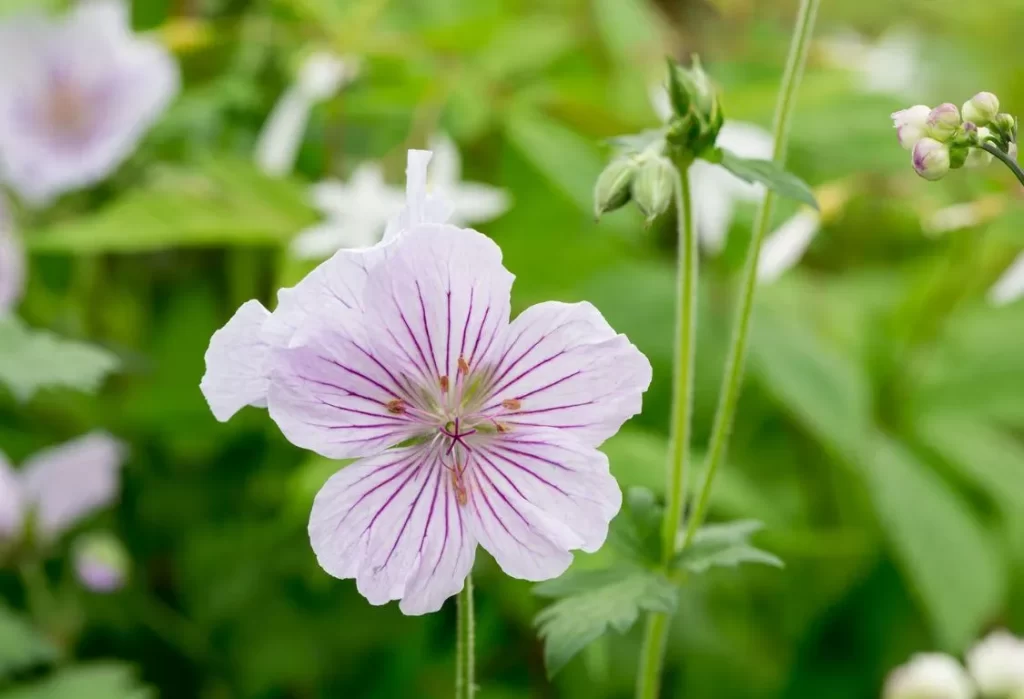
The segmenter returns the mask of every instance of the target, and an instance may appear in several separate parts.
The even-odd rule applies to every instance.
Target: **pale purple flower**
[[[89,533],[81,537],[75,542],[73,561],[76,576],[86,589],[101,594],[108,594],[120,590],[126,583],[129,571],[129,557],[120,541],[108,534],[102,533]]]
[[[932,109],[925,105],[916,105],[893,113],[891,115],[900,145],[907,150],[913,150],[914,146],[926,135],[927,120]]]
[[[987,697],[1015,697],[1024,692],[1024,640],[1004,630],[999,630],[990,634],[971,649],[966,656],[968,670],[982,694]]]
[[[0,201],[0,318],[11,312],[22,295],[25,281],[25,256],[20,242],[13,228],[13,224],[5,209],[4,202]]]
[[[5,68],[0,75],[0,167],[6,180],[27,200],[40,205],[64,192],[90,185],[104,178],[127,157],[179,88],[177,67],[169,53],[155,41],[136,37],[131,31],[127,6],[119,0],[81,0],[67,16],[53,19],[38,12],[20,16],[0,24],[0,50]]]
[[[120,442],[101,432],[94,432],[61,445],[44,450],[30,457],[19,470],[14,470],[0,453],[0,540],[14,539],[21,535],[28,518],[32,518],[34,534],[44,542],[52,541],[89,515],[115,501],[119,492],[120,468],[124,458],[124,449]]]
[[[389,241],[365,251],[341,251],[283,296],[274,314],[250,305],[212,338],[202,387],[216,415],[224,420],[242,405],[267,403],[271,416],[291,442],[332,459],[360,459],[333,476],[316,497],[308,529],[320,566],[337,578],[355,578],[358,590],[374,605],[398,599],[405,614],[431,613],[462,588],[479,544],[488,550],[507,574],[539,581],[561,575],[572,561],[572,550],[596,551],[605,540],[609,522],[621,505],[621,493],[598,446],[641,408],[641,397],[651,381],[651,364],[624,336],[616,334],[593,305],[550,302],[531,307],[510,322],[511,275],[502,265],[500,248],[480,233],[430,221],[427,211],[437,204],[422,187],[426,163],[410,163],[410,199]]]

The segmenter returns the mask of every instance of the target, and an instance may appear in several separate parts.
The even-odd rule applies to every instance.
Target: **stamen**
[[[459,506],[464,506],[467,504],[468,498],[465,486],[462,480],[461,472],[452,469],[451,474],[451,479],[457,502]]]
[[[449,379],[447,375],[442,375],[440,378],[440,386],[442,393],[447,393],[449,389]]]
[[[506,399],[502,401],[502,405],[506,410],[513,411],[517,411],[521,409],[522,405],[521,401],[513,398],[514,399]]]
[[[406,411],[406,405],[404,400],[396,398],[387,402],[386,405],[388,411],[393,414],[404,414]]]
[[[460,355],[458,359],[458,370],[460,374],[464,375],[468,374],[469,370],[469,364],[464,356]]]
[[[503,434],[509,432],[508,426],[500,422],[494,421],[494,424],[497,431],[498,432]]]

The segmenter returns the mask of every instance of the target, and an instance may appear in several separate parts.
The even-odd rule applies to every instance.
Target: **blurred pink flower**
[[[223,418],[255,396],[249,391],[228,402],[229,377],[240,363],[261,364],[265,390],[258,396],[289,440],[329,458],[360,458],[333,476],[316,497],[308,530],[321,567],[338,578],[355,578],[359,591],[374,605],[398,599],[405,614],[431,613],[462,588],[479,544],[489,551],[508,575],[537,581],[561,575],[572,561],[571,550],[595,551],[605,542],[609,522],[621,505],[621,493],[598,446],[641,409],[641,397],[651,381],[651,364],[624,336],[616,334],[593,305],[549,302],[530,307],[510,323],[511,274],[503,267],[500,248],[479,232],[425,221],[426,192],[412,186],[404,230],[386,243],[364,252],[343,252],[318,269],[322,280],[301,295],[302,316],[284,315],[283,323],[245,324],[250,339],[236,329],[229,344],[214,336],[203,383],[221,389],[207,398]],[[279,326],[288,326],[288,339],[262,351]],[[300,301],[298,286],[281,303]]]
[[[65,18],[54,19],[37,12],[19,16],[0,24],[0,53],[5,67],[0,76],[0,167],[6,180],[26,199],[40,205],[62,193],[94,183],[105,177],[131,153],[146,130],[167,105],[178,89],[178,70],[170,54],[158,43],[132,35],[127,6],[119,0],[82,0]]]
[[[21,534],[28,518],[32,518],[35,535],[45,542],[54,540],[84,518],[117,500],[120,482],[119,473],[124,457],[123,445],[105,433],[94,432],[61,445],[44,450],[34,455],[18,470],[13,469],[0,453],[0,539],[13,539]]]

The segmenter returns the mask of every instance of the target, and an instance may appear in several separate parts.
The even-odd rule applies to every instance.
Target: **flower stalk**
[[[458,594],[456,602],[457,615],[456,668],[455,699],[473,699],[476,693],[474,648],[475,640],[475,625],[473,605],[473,593],[472,576],[466,578],[464,589]]]
[[[688,523],[683,548],[690,543],[706,517],[715,476],[725,457],[728,442],[735,416],[745,365],[761,247],[769,226],[775,196],[770,188],[766,193],[758,212],[745,262],[741,286],[740,304],[737,311],[721,390],[705,464],[703,483]],[[801,81],[820,0],[801,0],[796,23],[774,117],[773,134],[774,140],[773,159],[781,168],[784,164],[796,92]]]
[[[1024,185],[1024,171],[1014,159],[1000,149],[994,144],[990,142],[986,142],[981,146],[983,150],[991,154],[1007,166],[1013,173],[1021,184]]]

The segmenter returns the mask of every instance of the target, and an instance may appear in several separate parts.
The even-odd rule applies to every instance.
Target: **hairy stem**
[[[692,514],[689,520],[683,546],[688,545],[706,517],[715,476],[724,459],[734,420],[743,379],[762,242],[770,224],[774,195],[770,189],[766,194],[759,209],[746,257],[741,284],[740,302],[736,314],[727,361],[704,469],[704,479]],[[797,90],[803,74],[817,11],[821,0],[801,0],[800,6],[775,113],[773,131],[774,140],[773,159],[780,167],[784,166],[791,119]]]
[[[473,588],[471,575],[466,579],[464,589],[458,594],[456,602],[457,612],[457,631],[455,699],[472,699],[476,694],[475,675],[474,646],[475,641],[474,636]]]

